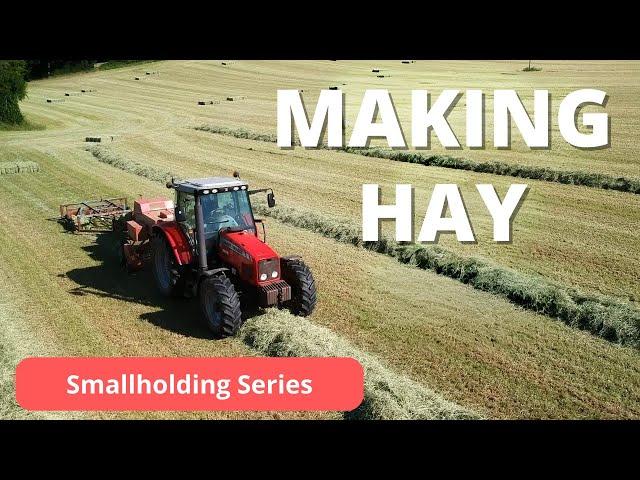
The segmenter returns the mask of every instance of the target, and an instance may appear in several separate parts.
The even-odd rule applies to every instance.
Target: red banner
[[[63,358],[40,357],[24,359],[16,368],[16,400],[26,410],[73,411],[91,410],[112,411],[152,410],[175,411],[238,410],[283,411],[322,410],[347,411],[355,409],[362,402],[364,385],[362,366],[353,358],[274,358],[252,357],[227,358]]]

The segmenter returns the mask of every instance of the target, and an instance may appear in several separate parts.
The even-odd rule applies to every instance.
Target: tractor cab
[[[255,223],[248,194],[248,185],[239,179],[224,177],[211,177],[207,178],[187,180],[171,184],[176,191],[175,203],[176,220],[183,225],[190,234],[196,231],[199,223],[197,218],[196,205],[199,202],[203,230],[208,246],[218,242],[220,230],[228,228],[256,233]]]
[[[275,203],[272,189],[248,190],[247,182],[240,180],[236,171],[233,177],[212,177],[168,182],[167,187],[176,190],[175,211],[175,221],[194,248],[198,262],[200,271],[206,271],[223,264],[231,267],[240,272],[246,281],[257,283],[279,279],[279,272],[269,271],[266,279],[261,280],[262,274],[255,275],[255,268],[249,268],[249,264],[278,258],[278,254],[266,245],[266,235],[263,223],[263,240],[259,239],[256,224],[263,222],[254,218],[249,196],[254,193],[267,192],[268,206],[273,207]]]

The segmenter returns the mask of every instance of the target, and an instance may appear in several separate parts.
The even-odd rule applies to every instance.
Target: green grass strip
[[[523,273],[504,267],[492,265],[480,259],[462,256],[436,245],[402,244],[385,238],[375,242],[363,242],[359,230],[346,221],[318,214],[313,211],[287,207],[276,207],[270,210],[265,204],[255,203],[253,208],[258,214],[272,217],[284,223],[309,230],[335,240],[371,250],[396,258],[401,263],[414,265],[421,269],[430,270],[470,285],[477,289],[499,295],[520,306],[562,321],[569,326],[588,331],[611,342],[634,348],[640,348],[640,310],[615,298],[604,296],[586,295],[575,289],[552,282],[542,277]]]
[[[375,357],[358,349],[328,328],[314,324],[305,318],[293,316],[288,312],[270,308],[265,314],[247,320],[239,332],[239,337],[249,346],[266,356],[287,357],[351,357],[359,361],[364,368],[365,376],[364,400],[356,410],[345,413],[345,419],[384,419],[388,420],[421,419],[425,420],[440,419],[476,419],[481,418],[478,414],[445,399],[437,393],[405,376],[389,370]]]
[[[481,162],[439,154],[427,155],[415,152],[392,150],[380,148],[356,148],[352,147],[332,148],[322,146],[325,148],[343,152],[407,163],[464,170],[483,173],[574,185],[613,190],[636,194],[640,194],[640,179],[635,179],[581,171],[563,171],[542,167],[517,165],[500,162]],[[276,135],[255,133],[242,129],[232,129],[224,127],[203,125],[195,128],[197,130],[244,139],[275,143],[277,139]]]

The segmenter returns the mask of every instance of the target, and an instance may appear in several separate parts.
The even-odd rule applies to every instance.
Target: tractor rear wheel
[[[213,276],[202,280],[200,287],[200,303],[204,319],[210,330],[219,338],[231,336],[237,332],[242,323],[241,306],[240,300],[234,286],[228,278],[224,276]]]
[[[161,235],[156,235],[151,239],[152,261],[152,268],[157,287],[164,296],[182,296],[184,289],[184,279],[180,272],[181,268],[178,264],[166,240]]]
[[[317,299],[317,291],[316,284],[310,269],[301,259],[295,258],[281,258],[282,278],[291,286],[292,292],[292,299],[284,305],[295,315],[306,317],[312,313],[316,305]]]

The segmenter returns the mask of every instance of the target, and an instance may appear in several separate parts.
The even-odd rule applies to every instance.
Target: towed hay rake
[[[126,197],[90,200],[67,204],[60,205],[60,216],[59,221],[69,230],[77,232],[109,232],[115,230],[116,221],[131,211],[128,207]]]

